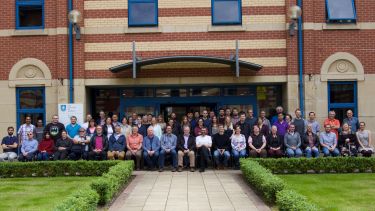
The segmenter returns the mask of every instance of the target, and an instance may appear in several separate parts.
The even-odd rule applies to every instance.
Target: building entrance
[[[164,118],[165,121],[167,121],[169,116],[172,114],[170,113],[175,113],[177,117],[178,120],[182,120],[182,117],[186,115],[189,112],[198,112],[201,114],[203,110],[211,111],[215,111],[217,107],[217,103],[208,103],[204,104],[161,104],[160,107],[160,113]]]

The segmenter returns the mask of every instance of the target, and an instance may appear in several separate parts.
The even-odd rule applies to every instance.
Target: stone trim
[[[362,64],[358,58],[351,54],[346,52],[338,52],[328,57],[324,62],[321,68],[321,81],[336,80],[354,80],[361,81],[365,80],[364,73],[364,69]],[[351,72],[345,73],[347,72],[342,72],[330,73],[329,70],[331,65],[335,62],[340,61],[338,60],[343,60],[354,66],[356,73]]]
[[[12,68],[9,74],[9,84],[8,82],[9,87],[31,86],[35,86],[39,85],[46,86],[52,86],[52,77],[51,72],[47,65],[42,61],[38,59],[34,58],[26,58],[19,60]],[[43,77],[36,77],[36,73],[31,71],[30,73],[23,78],[18,77],[18,73],[26,66],[32,66],[36,68],[36,71],[41,71],[43,75]]]

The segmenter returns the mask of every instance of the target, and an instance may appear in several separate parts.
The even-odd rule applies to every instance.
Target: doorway
[[[169,116],[172,114],[170,113],[176,113],[176,115],[178,120],[182,120],[183,119],[181,118],[189,112],[193,112],[197,111],[201,114],[203,110],[211,111],[215,111],[216,112],[217,107],[217,103],[205,103],[201,104],[161,104],[160,107],[160,114],[163,116],[165,121],[167,121]]]

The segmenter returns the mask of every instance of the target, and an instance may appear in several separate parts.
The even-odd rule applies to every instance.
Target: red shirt
[[[340,127],[340,121],[338,119],[334,119],[332,120],[328,118],[328,120],[327,118],[324,122],[324,126],[327,125],[335,126],[337,129],[333,129],[332,127],[331,132],[335,133],[336,135],[337,141],[338,139],[338,128]]]
[[[38,148],[38,150],[41,151],[45,151],[49,154],[52,154],[54,151],[54,141],[51,139],[44,139],[39,143]]]

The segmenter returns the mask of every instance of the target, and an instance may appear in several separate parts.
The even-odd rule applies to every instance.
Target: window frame
[[[326,14],[326,19],[328,23],[342,23],[340,22],[347,23],[355,23],[357,20],[357,15],[355,3],[355,0],[351,0],[352,2],[353,11],[354,17],[352,18],[331,18],[330,15],[330,9],[328,5],[328,1],[330,0],[325,0]]]
[[[128,27],[157,27],[159,23],[158,22],[158,0],[128,0]],[[131,23],[130,17],[131,11],[132,13],[131,7],[130,5],[134,3],[154,3],[155,5],[155,10],[154,23],[139,24],[137,23]]]
[[[228,25],[242,25],[242,0],[211,0],[211,23],[213,26]],[[239,18],[238,22],[229,21],[219,22],[215,21],[215,19],[214,6],[216,1],[237,1],[238,3],[238,7],[239,15],[238,13]]]
[[[43,115],[43,123],[45,126],[46,120],[46,108],[45,91],[45,87],[19,87],[17,88],[16,89],[16,107],[17,125],[17,129],[19,128],[22,123],[23,120],[20,118],[22,114],[37,114],[42,113]],[[42,91],[43,101],[43,108],[35,108],[21,109],[20,106],[20,92],[27,90],[40,90]]]
[[[354,110],[353,112],[355,116],[358,116],[358,92],[357,81],[339,81],[341,82],[335,81],[329,81],[328,84],[328,112],[334,109],[335,108],[354,108]],[[348,84],[353,85],[354,96],[354,100],[353,103],[331,103],[330,96],[331,98],[331,85],[336,85],[339,84]]]
[[[16,11],[16,29],[19,30],[38,29],[44,29],[45,27],[45,13],[44,4],[44,0],[17,0],[15,1]],[[33,26],[27,27],[20,26],[19,7],[22,6],[41,6],[42,8],[42,25],[40,26]]]

